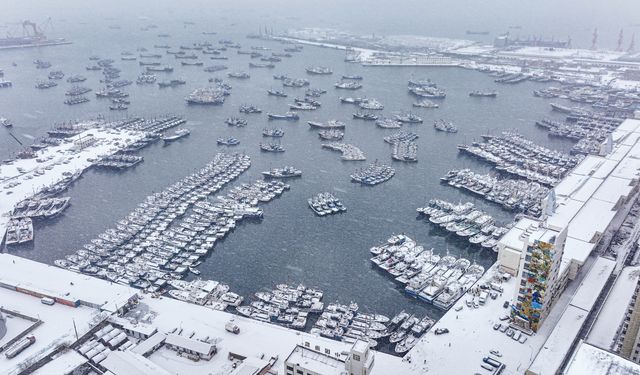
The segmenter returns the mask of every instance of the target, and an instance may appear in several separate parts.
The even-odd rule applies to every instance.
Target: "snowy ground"
[[[4,355],[0,355],[0,374],[7,375],[19,374],[19,365],[22,361],[42,358],[58,345],[75,341],[74,324],[80,336],[88,330],[97,313],[96,309],[85,307],[76,308],[58,304],[51,306],[45,305],[40,302],[39,298],[0,287],[0,304],[6,309],[19,312],[26,315],[43,321],[44,322],[28,334],[35,336],[36,342],[13,359],[7,359]],[[8,318],[7,323],[9,333],[25,328],[24,320],[19,320]]]
[[[594,259],[590,258],[580,271],[577,281],[571,282],[555,303],[538,332],[527,338],[526,342],[521,343],[509,337],[504,333],[493,329],[494,324],[499,323],[505,325],[509,322],[500,320],[509,314],[509,308],[502,307],[505,301],[511,302],[519,281],[516,277],[500,284],[504,292],[495,300],[488,298],[486,304],[477,308],[468,308],[464,301],[473,299],[469,292],[462,297],[433,327],[404,358],[413,372],[424,374],[472,374],[485,371],[480,368],[483,358],[489,355],[492,350],[498,351],[500,355],[499,360],[507,366],[502,374],[523,374],[533,361],[555,328],[572,298],[582,279],[590,269]],[[496,274],[496,264],[485,273],[479,283],[489,280]],[[447,328],[451,332],[441,335],[434,335],[437,328]]]
[[[72,139],[76,140],[90,134],[97,140],[96,144],[79,151],[74,150],[73,142],[63,143],[58,146],[50,146],[37,152],[37,158],[31,159],[18,159],[8,165],[0,165],[0,237],[4,236],[9,218],[8,216],[17,203],[32,196],[44,188],[62,180],[65,172],[71,173],[88,168],[93,163],[87,159],[95,159],[99,157],[112,154],[129,144],[144,137],[142,132],[95,128],[87,130]]]
[[[169,350],[162,350],[148,357],[151,361],[160,365],[173,373],[187,373],[195,375],[218,374],[226,374],[232,363],[228,358],[229,351],[251,358],[267,360],[274,355],[279,358],[274,368],[279,374],[284,372],[284,361],[296,346],[309,342],[311,349],[318,345],[321,351],[330,350],[332,357],[336,353],[348,352],[351,348],[350,344],[334,341],[309,334],[245,318],[168,298],[145,298],[141,303],[157,314],[150,323],[161,332],[169,332],[176,328],[182,329],[183,335],[188,336],[191,332],[195,332],[194,338],[203,339],[207,337],[215,340],[219,352],[209,361],[202,361],[195,363],[185,358],[177,357],[175,353]],[[380,374],[410,374],[406,363],[401,358],[382,353],[376,351],[373,375]],[[240,328],[240,333],[236,335],[226,331],[223,326],[232,318]],[[216,368],[218,372],[211,372]]]

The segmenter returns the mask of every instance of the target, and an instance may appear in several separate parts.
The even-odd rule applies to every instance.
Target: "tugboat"
[[[84,103],[90,101],[87,97],[81,96],[76,96],[69,98],[64,101],[64,104],[70,105],[74,105]]]
[[[262,113],[262,110],[259,108],[255,106],[251,105],[241,105],[239,109],[239,112],[242,113],[248,113],[246,114],[255,113]]]
[[[225,123],[230,126],[241,127],[242,127],[246,126],[248,122],[247,121],[246,119],[235,117],[230,117],[225,120]]]
[[[378,101],[375,99],[362,99],[359,105],[360,108],[370,110],[383,110],[384,108],[383,104]]]
[[[146,69],[147,72],[173,72],[173,67],[169,66],[147,66]]]
[[[373,114],[364,112],[357,112],[352,114],[354,119],[359,119],[367,121],[374,121],[378,120],[379,117]]]
[[[434,127],[436,130],[451,133],[457,133],[458,130],[456,126],[451,122],[443,120],[436,120],[434,123]]]
[[[336,120],[330,120],[325,123],[318,122],[312,121],[308,121],[309,126],[313,128],[328,129],[342,129],[346,127],[346,125],[344,122]]]
[[[308,67],[305,69],[307,73],[317,75],[329,75],[333,73],[333,71],[329,68],[327,67],[318,66],[314,67]]]
[[[177,140],[187,136],[191,133],[188,129],[180,129],[175,131],[174,135],[161,137],[165,143],[169,143]]]
[[[402,123],[422,123],[423,119],[416,115],[412,113],[408,113],[406,114],[400,114],[395,116],[396,120]]]
[[[271,120],[282,120],[295,121],[299,120],[299,115],[295,112],[286,112],[286,113],[282,115],[268,113],[268,119]]]
[[[218,138],[217,140],[217,144],[219,145],[234,146],[239,144],[240,142],[239,140],[233,137],[228,137],[230,138]]]
[[[250,75],[248,73],[244,72],[231,72],[233,73],[229,73],[226,75],[230,78],[243,79],[249,79],[250,77]]]
[[[358,82],[354,81],[343,81],[335,84],[334,85],[335,88],[339,89],[356,90],[362,88],[362,84]]]
[[[287,97],[287,94],[282,91],[269,89],[270,90],[267,90],[268,95],[272,96],[281,97]]]
[[[288,107],[292,110],[316,110],[318,107],[308,103],[302,102],[297,102],[294,104],[292,104]]]
[[[269,137],[278,138],[283,137],[285,133],[282,129],[277,128],[273,128],[269,129],[270,128],[264,128],[262,131],[262,135],[265,137]]]
[[[340,97],[340,102],[346,104],[359,104],[364,100],[361,98],[343,97]]]
[[[425,108],[439,108],[439,105],[427,99],[425,99],[418,102],[414,102],[413,105],[413,107]]]
[[[13,123],[8,119],[3,117],[0,117],[0,124],[7,128],[9,128],[13,127]]]
[[[285,150],[280,144],[272,143],[260,143],[259,145],[261,150],[267,152],[272,152],[277,153],[284,152]]]
[[[186,84],[186,81],[178,79],[174,79],[174,80],[167,81],[163,81],[158,83],[159,88],[171,87],[175,87],[181,85]]]
[[[472,97],[490,97],[494,98],[497,97],[497,92],[495,91],[483,91],[477,90],[469,93],[469,96]]]
[[[302,171],[291,166],[285,166],[281,168],[273,168],[268,171],[263,171],[262,173],[265,178],[272,178],[283,179],[297,177],[302,177]]]
[[[318,134],[319,134],[320,139],[324,140],[335,141],[341,140],[344,136],[344,132],[337,129],[323,129],[325,130],[321,130]]]
[[[121,103],[117,103],[109,106],[109,109],[112,110],[127,110],[128,108],[129,107],[125,104]]]

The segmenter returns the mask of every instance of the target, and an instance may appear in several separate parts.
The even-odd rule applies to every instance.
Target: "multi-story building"
[[[640,302],[638,299],[638,295],[640,292],[640,278],[636,285],[635,290],[629,302],[625,317],[618,330],[618,339],[615,346],[615,350],[623,357],[632,360],[633,362],[640,363]]]
[[[557,297],[557,287],[558,277],[566,235],[566,231],[558,232],[548,228],[538,227],[526,239],[527,246],[523,254],[524,256],[520,268],[520,282],[513,301],[511,315],[513,323],[525,330],[537,331],[540,325],[548,313],[554,301]],[[525,232],[522,236],[526,236],[529,232]]]
[[[327,348],[323,349],[317,345],[312,348],[310,342],[305,342],[304,345],[297,345],[285,361],[286,373],[288,375],[368,375],[372,373],[374,362],[374,352],[370,350],[367,342],[358,340],[354,343],[350,351],[346,353],[333,352]]]

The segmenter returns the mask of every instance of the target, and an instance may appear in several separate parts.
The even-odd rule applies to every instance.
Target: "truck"
[[[237,334],[239,334],[240,330],[240,329],[237,324],[236,325],[233,319],[231,320],[225,324],[225,330],[232,333]]]
[[[5,353],[6,359],[10,359],[15,357],[30,346],[36,341],[35,336],[31,335],[24,338],[18,341],[8,348]]]
[[[487,299],[488,295],[489,294],[485,291],[484,291],[480,293],[479,300],[480,305],[484,305]]]

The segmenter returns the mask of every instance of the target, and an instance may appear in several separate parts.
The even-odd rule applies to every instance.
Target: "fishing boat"
[[[165,143],[170,143],[187,136],[190,134],[190,130],[183,128],[184,129],[179,129],[175,131],[173,135],[163,136],[162,139]]]

